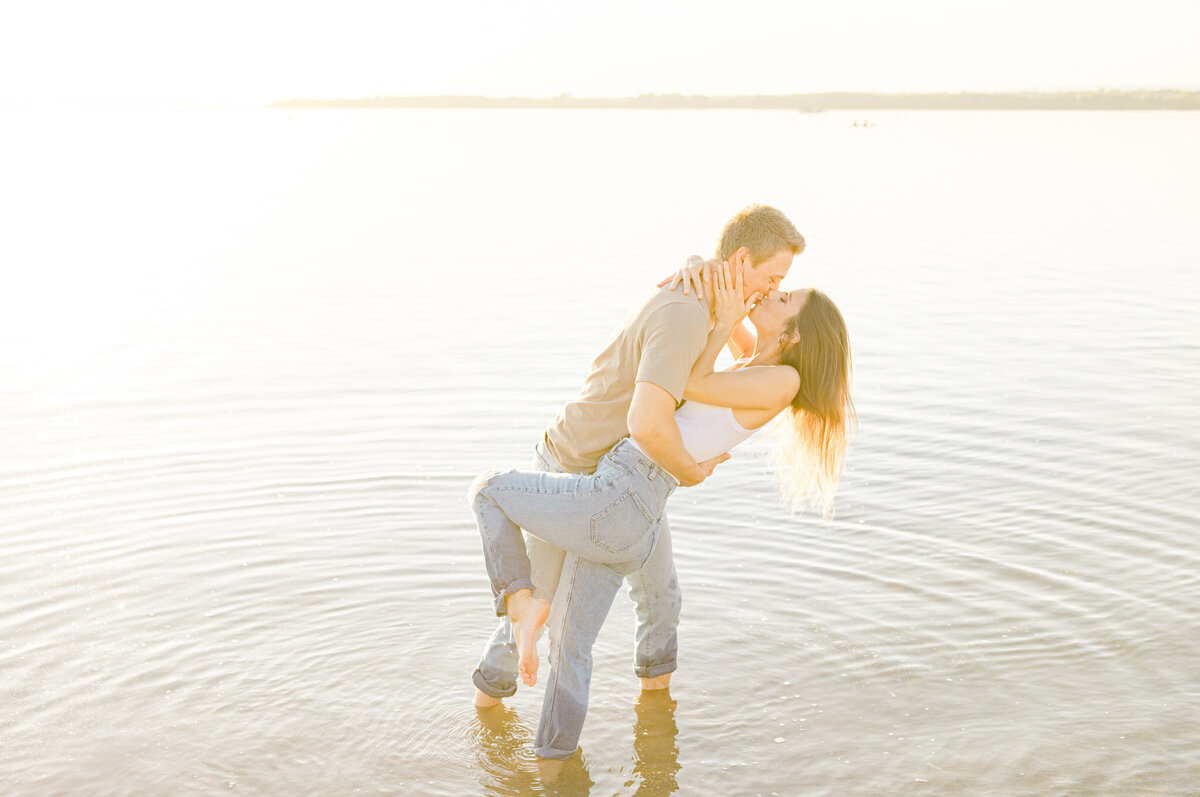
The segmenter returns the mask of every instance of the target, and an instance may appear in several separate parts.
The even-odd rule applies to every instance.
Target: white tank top
[[[684,446],[690,455],[698,462],[712,458],[726,452],[752,436],[756,430],[745,429],[735,418],[733,410],[692,401],[687,401],[674,415],[681,434]]]

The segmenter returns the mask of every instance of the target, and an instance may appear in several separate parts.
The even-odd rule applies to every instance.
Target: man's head
[[[788,218],[780,210],[764,205],[752,205],[739,212],[725,225],[716,252],[717,259],[730,262],[732,269],[743,265],[744,299],[756,293],[764,294],[776,288],[787,274],[795,255],[800,254],[805,248],[805,240]]]

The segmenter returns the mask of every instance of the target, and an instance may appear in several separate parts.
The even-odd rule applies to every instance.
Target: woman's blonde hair
[[[781,338],[782,348],[780,363],[790,365],[800,373],[800,388],[786,411],[773,457],[783,495],[797,511],[808,505],[819,508],[825,517],[831,517],[833,502],[843,468],[849,438],[858,422],[850,392],[852,361],[845,322],[840,312],[826,294],[813,289],[801,310],[789,322]]]

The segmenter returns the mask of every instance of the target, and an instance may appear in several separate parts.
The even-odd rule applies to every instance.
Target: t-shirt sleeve
[[[699,304],[693,306],[683,303],[671,303],[657,309],[649,315],[643,327],[641,354],[635,380],[653,383],[670,393],[677,401],[681,401],[693,365],[707,342],[708,324]]]

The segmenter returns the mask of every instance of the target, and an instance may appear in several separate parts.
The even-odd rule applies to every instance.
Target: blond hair
[[[753,266],[783,250],[790,250],[794,256],[800,254],[806,246],[805,240],[792,223],[782,212],[773,207],[755,204],[743,209],[727,222],[722,232],[718,245],[716,255],[721,261],[728,260],[742,247],[746,247],[750,254]]]
[[[799,312],[790,320],[781,338],[785,342],[779,361],[796,369],[800,375],[800,388],[785,413],[786,417],[777,430],[779,436],[773,457],[782,493],[795,511],[809,504],[820,509],[825,517],[831,517],[833,501],[843,468],[849,438],[858,420],[851,396],[852,361],[845,322],[839,310],[825,294],[814,289]]]

